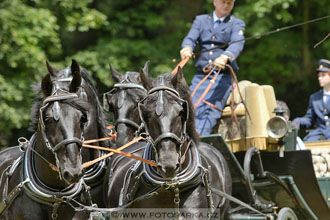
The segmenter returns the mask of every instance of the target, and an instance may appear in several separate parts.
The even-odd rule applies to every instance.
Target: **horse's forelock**
[[[140,84],[141,82],[140,78],[140,74],[139,72],[135,72],[129,71],[130,72],[126,72],[125,77],[126,78],[130,81],[128,82],[135,83],[136,83]]]
[[[172,79],[174,75],[173,75],[170,73],[166,73],[159,75],[157,79],[155,80],[153,80],[153,86],[155,87],[160,86],[167,86],[171,88],[174,88],[175,89],[171,82],[171,78]],[[164,85],[162,83],[161,85],[160,78],[163,78]]]

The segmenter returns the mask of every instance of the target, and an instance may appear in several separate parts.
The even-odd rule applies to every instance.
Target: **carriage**
[[[285,118],[280,108],[276,108],[275,96],[272,86],[261,86],[245,81],[240,82],[242,92],[250,112],[249,117],[243,107],[236,109],[239,124],[232,123],[231,115],[225,112],[216,129],[217,134],[202,137],[202,140],[215,146],[225,155],[230,167],[233,180],[233,196],[257,208],[261,211],[271,208],[274,213],[278,213],[277,219],[330,219],[330,201],[329,192],[330,188],[329,150],[330,142],[326,141],[312,142],[305,142],[307,150],[296,150],[298,129]],[[230,219],[268,219],[264,216],[244,212],[232,215]],[[235,104],[238,105],[243,101],[236,97]],[[228,99],[227,105],[234,99]],[[223,137],[227,137],[226,142]],[[227,112],[231,110],[227,108]]]
[[[238,124],[231,125],[230,131],[244,124],[253,125],[245,129],[239,129],[240,138],[217,131],[213,135],[200,137],[201,141],[198,150],[193,139],[189,99],[182,90],[187,87],[181,68],[175,76],[163,75],[154,82],[144,73],[148,71],[148,64],[139,73],[129,72],[124,76],[112,69],[112,77],[116,83],[114,89],[104,95],[104,107],[114,113],[117,136],[125,134],[116,140],[121,145],[128,141],[127,137],[134,138],[137,134],[144,137],[149,143],[136,143],[132,148],[112,150],[118,154],[107,161],[107,173],[103,174],[106,180],[101,193],[95,186],[95,182],[87,187],[89,176],[85,174],[81,180],[77,180],[82,176],[81,170],[84,164],[79,165],[79,173],[73,177],[61,172],[66,169],[61,167],[61,161],[50,161],[60,168],[57,172],[61,178],[56,180],[65,186],[76,181],[83,194],[78,198],[86,198],[81,200],[66,196],[57,198],[61,191],[48,196],[50,207],[46,208],[50,219],[70,219],[77,214],[77,219],[85,218],[88,211],[88,219],[109,219],[118,217],[111,214],[119,212],[127,212],[129,207],[136,211],[140,208],[164,208],[173,214],[171,218],[179,218],[185,210],[196,219],[202,216],[208,218],[221,218],[242,220],[247,219],[329,219],[330,210],[324,196],[328,196],[328,191],[323,188],[323,196],[318,184],[324,187],[329,187],[329,178],[324,176],[316,179],[313,167],[311,150],[299,151],[294,150],[296,132],[284,118],[273,114],[275,96],[266,98],[266,94],[273,95],[270,87],[262,88],[262,92],[255,92],[259,87],[251,86],[252,94],[265,94],[252,100],[260,100],[259,104],[251,104],[258,107],[254,113],[251,109],[249,115],[258,118],[251,123],[246,109],[239,109]],[[81,139],[73,138],[66,139],[54,146],[48,143],[47,125],[44,121],[50,115],[56,125],[64,107],[60,103],[71,103],[71,99],[80,98],[84,101],[87,95],[84,90],[88,82],[83,83],[78,73],[79,80],[66,77],[53,80],[45,76],[43,90],[47,95],[40,109],[36,109],[36,114],[39,113],[39,125],[41,132],[41,144],[46,143],[47,149],[57,157],[57,153],[67,150],[68,145],[78,148],[92,142],[84,139],[102,138],[95,141],[97,142],[104,138],[104,134],[90,134],[103,129],[91,127],[89,133],[85,132],[87,122],[86,117],[93,113],[93,108],[87,108],[79,101],[71,106],[79,117],[78,122],[81,126],[77,128],[73,125],[73,130],[78,129]],[[25,186],[30,184],[30,179],[17,187],[7,196],[2,197],[1,215],[14,204]],[[98,208],[91,202],[103,196],[106,198],[105,203],[106,208]],[[63,91],[61,85],[66,83],[77,88],[71,93]],[[77,63],[73,62],[71,69],[72,74],[82,71]],[[87,173],[98,174],[105,170],[104,163],[99,170],[90,169]],[[66,206],[67,215],[59,210],[60,205]],[[42,198],[43,194],[37,194],[36,205]],[[153,127],[157,122],[164,131],[158,131],[158,127]],[[8,168],[13,173],[16,166],[21,166],[17,164]],[[40,206],[34,216],[40,212],[46,215]],[[200,204],[193,209],[189,209],[193,203]],[[49,72],[56,72],[48,65]],[[153,218],[162,218],[165,216],[157,215]],[[166,115],[167,120],[162,120],[162,115]],[[102,124],[95,116],[93,120]],[[166,123],[170,119],[177,123]],[[133,158],[124,159],[128,154]],[[32,210],[24,210],[26,215]],[[62,95],[50,95],[55,92]],[[154,167],[153,161],[159,162]],[[39,163],[44,162],[40,156]],[[146,186],[152,186],[150,191]],[[102,207],[102,201],[97,204]],[[249,94],[249,87],[245,90]],[[92,106],[99,106],[97,102]],[[47,172],[54,172],[47,168]],[[252,137],[246,134],[255,134]],[[164,153],[162,147],[167,149]]]
[[[233,154],[228,146],[219,134],[203,137],[202,140],[216,146],[225,155],[231,169],[231,173],[233,180],[233,196],[248,204],[258,208],[264,214],[243,211],[232,215],[230,219],[268,219],[265,214],[270,212],[277,213],[277,219],[328,219],[330,215],[329,204],[325,199],[329,199],[329,195],[327,187],[329,188],[329,177],[321,177],[317,179],[314,172],[311,152],[308,150],[303,151],[289,150],[284,151],[284,156],[281,157],[279,151],[274,150],[270,151],[262,151],[253,147],[246,151],[238,151]],[[319,190],[322,185],[323,191]]]
[[[242,91],[238,91],[239,85],[233,91],[227,102],[228,106],[232,106],[230,102],[235,102],[236,109],[234,109],[237,123],[233,122],[233,115],[229,113],[232,109],[224,109],[223,116],[215,130],[213,135],[200,137],[202,141],[214,146],[225,158],[229,166],[232,179],[232,197],[226,195],[214,188],[212,193],[228,198],[231,202],[232,210],[228,219],[329,219],[330,214],[329,184],[329,176],[326,176],[329,169],[327,165],[321,172],[313,162],[312,154],[310,150],[311,143],[306,143],[308,150],[296,151],[296,138],[298,134],[298,130],[280,114],[274,112],[276,105],[275,93],[271,86],[262,86],[244,81],[239,83]],[[246,100],[248,111],[241,105],[243,96]],[[118,80],[118,90],[129,88],[121,85]],[[319,170],[318,179],[314,170]],[[319,156],[313,148],[313,155]],[[327,164],[327,160],[323,160],[324,164]]]

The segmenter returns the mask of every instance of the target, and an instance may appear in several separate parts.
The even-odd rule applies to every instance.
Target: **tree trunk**
[[[301,76],[305,77],[306,76],[309,74],[311,74],[312,67],[311,66],[311,62],[309,44],[309,24],[307,24],[302,26],[302,34],[303,42],[302,40],[303,48],[303,73]],[[309,20],[310,17],[309,0],[303,0],[303,18],[304,22]]]

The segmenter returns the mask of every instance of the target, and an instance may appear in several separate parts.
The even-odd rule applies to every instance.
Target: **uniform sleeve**
[[[245,24],[243,20],[237,19],[233,25],[232,30],[230,42],[234,42],[239,41],[239,42],[231,44],[228,47],[223,54],[229,56],[231,61],[236,60],[239,55],[243,49],[245,43],[244,38]]]
[[[310,95],[309,102],[309,103],[305,116],[296,118],[292,121],[299,123],[300,124],[300,128],[310,128],[313,124],[315,120],[316,116],[314,110],[313,111],[312,99]]]
[[[196,17],[190,29],[188,34],[187,35],[184,39],[182,43],[181,48],[184,48],[186,46],[190,46],[193,51],[195,47],[199,38],[199,36],[201,28],[201,23],[200,19],[197,18],[199,17]]]

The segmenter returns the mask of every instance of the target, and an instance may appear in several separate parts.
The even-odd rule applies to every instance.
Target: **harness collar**
[[[71,185],[64,189],[60,190],[51,188],[42,183],[39,179],[35,171],[33,153],[30,147],[32,148],[35,146],[36,139],[34,134],[31,138],[30,142],[30,146],[26,150],[25,155],[24,153],[23,163],[21,167],[22,168],[20,173],[21,175],[21,182],[28,180],[28,182],[24,185],[24,189],[27,195],[32,199],[37,202],[52,206],[55,203],[68,201],[78,196],[78,194],[82,191],[84,182],[83,178],[77,183]]]
[[[195,144],[193,141],[189,150],[188,149],[186,160],[188,164],[184,169],[173,178],[171,179],[164,178],[158,174],[155,168],[145,163],[142,164],[142,171],[143,175],[142,176],[144,180],[148,183],[152,185],[166,185],[177,184],[180,189],[188,187],[191,188],[199,184],[201,180],[202,170],[201,156]],[[147,143],[143,156],[144,159],[151,160],[152,152],[153,148],[151,143]]]
[[[85,173],[83,177],[84,181],[87,185],[92,187],[98,185],[103,182],[104,176],[105,171],[107,167],[106,162],[106,160],[102,160],[94,165],[91,169],[88,169]],[[105,154],[102,150],[101,155],[101,156],[105,155]]]

